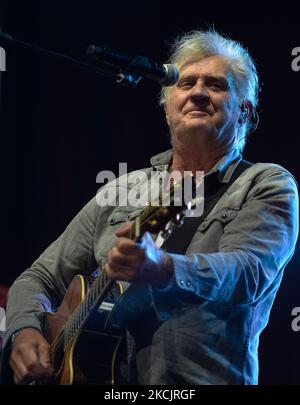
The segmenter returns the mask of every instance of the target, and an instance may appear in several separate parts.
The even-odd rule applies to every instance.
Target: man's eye
[[[211,88],[218,90],[223,90],[223,91],[227,89],[227,88],[223,83],[217,82],[211,82],[210,85]]]
[[[195,84],[191,81],[186,80],[186,81],[179,82],[178,86],[181,88],[189,88],[193,86]]]

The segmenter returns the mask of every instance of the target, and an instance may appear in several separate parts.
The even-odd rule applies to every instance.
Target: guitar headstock
[[[160,199],[156,201],[145,209],[134,221],[130,234],[130,238],[138,242],[141,239],[145,232],[158,233],[161,231],[166,235],[170,233],[173,229],[181,224],[186,210],[191,203],[187,204],[184,201],[184,188],[183,190],[184,179],[180,182],[171,184],[169,190],[163,194]],[[171,221],[171,225],[167,229],[166,227]]]

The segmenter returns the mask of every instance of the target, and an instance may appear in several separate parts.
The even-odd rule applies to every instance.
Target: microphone
[[[125,53],[103,46],[89,45],[86,50],[87,55],[95,59],[101,63],[113,66],[125,71],[134,75],[139,75],[153,80],[159,83],[163,86],[172,86],[179,80],[179,72],[177,67],[173,64],[159,64],[152,61],[147,57],[137,55],[131,56]]]

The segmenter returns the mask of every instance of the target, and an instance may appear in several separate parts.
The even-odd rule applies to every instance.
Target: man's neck
[[[191,148],[186,149],[182,148],[179,150],[174,147],[172,164],[171,171],[178,171],[182,173],[185,171],[191,171],[194,173],[197,171],[204,171],[204,173],[208,173],[221,159],[224,155],[225,156],[229,151],[219,150],[206,151],[194,149],[193,151]]]

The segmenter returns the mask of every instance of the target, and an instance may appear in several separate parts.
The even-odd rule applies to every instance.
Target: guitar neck
[[[115,286],[116,282],[108,277],[106,271],[102,270],[99,276],[95,280],[93,284],[86,295],[84,300],[76,309],[72,315],[65,326],[64,348],[65,348],[77,333],[78,331],[87,320],[91,313],[95,308],[99,307],[107,295]],[[128,231],[128,237],[132,240],[137,242],[142,238],[141,229],[141,217],[138,217],[134,220],[132,228]]]

